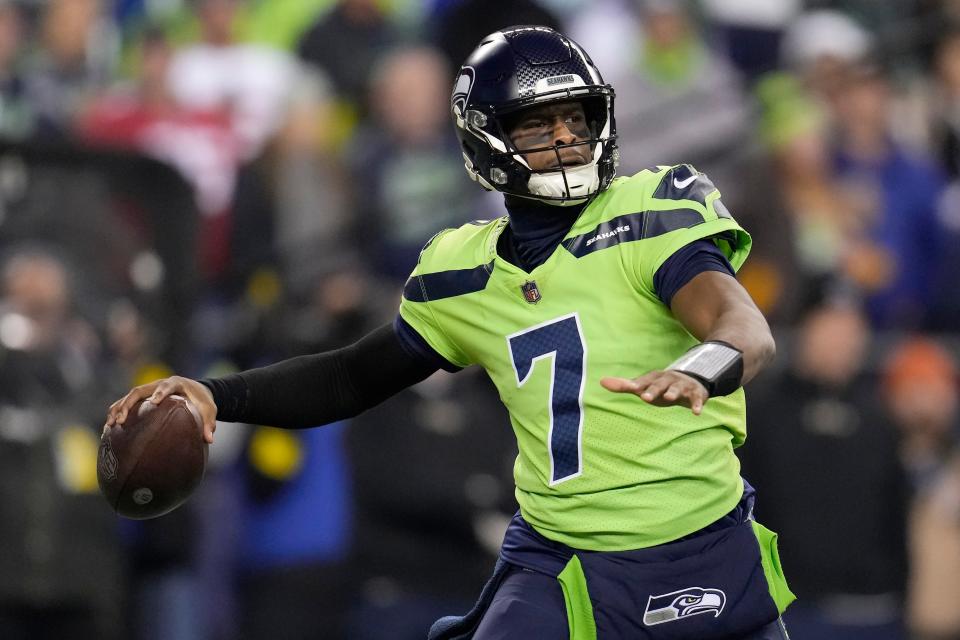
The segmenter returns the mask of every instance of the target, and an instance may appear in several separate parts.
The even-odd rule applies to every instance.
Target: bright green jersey
[[[585,208],[561,244],[545,262],[528,273],[497,255],[496,244],[508,221],[506,217],[443,231],[428,242],[405,289],[399,313],[435,351],[457,366],[480,365],[488,372],[509,412],[520,450],[515,465],[516,494],[524,519],[545,537],[581,549],[611,551],[648,547],[680,538],[720,518],[735,506],[743,491],[734,449],[745,440],[745,411],[743,391],[710,399],[699,417],[684,407],[653,407],[634,395],[608,392],[598,382],[605,376],[633,377],[665,367],[697,342],[656,295],[653,279],[660,265],[678,249],[698,239],[712,238],[737,269],[748,255],[751,239],[728,214],[711,182],[687,164],[642,171],[633,177],[617,179]]]

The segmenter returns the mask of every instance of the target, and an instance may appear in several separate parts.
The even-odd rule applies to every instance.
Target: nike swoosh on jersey
[[[684,189],[697,179],[698,175],[695,174],[683,180],[678,180],[674,177],[673,181],[675,188],[680,189]]]

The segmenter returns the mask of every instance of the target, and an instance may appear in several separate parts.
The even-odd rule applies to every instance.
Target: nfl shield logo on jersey
[[[535,281],[528,281],[520,286],[522,292],[525,299],[528,303],[535,304],[541,300],[541,294]]]

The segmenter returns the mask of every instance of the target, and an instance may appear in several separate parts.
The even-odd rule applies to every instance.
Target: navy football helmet
[[[517,26],[501,30],[485,37],[461,68],[453,91],[451,108],[468,175],[486,189],[560,205],[581,203],[609,186],[615,175],[619,157],[614,116],[614,91],[603,79],[586,52],[576,43],[550,28],[539,26]],[[576,100],[582,105],[590,130],[590,139],[569,145],[555,144],[519,152],[509,137],[505,121],[527,108]],[[565,166],[560,160],[560,148],[589,143],[592,154],[591,162],[578,166]],[[527,153],[551,150],[558,155],[557,167],[546,171],[532,171],[525,158]]]

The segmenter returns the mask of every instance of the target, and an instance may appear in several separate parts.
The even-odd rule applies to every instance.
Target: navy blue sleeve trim
[[[489,280],[493,267],[493,262],[468,269],[449,270],[440,272],[423,274],[410,277],[404,287],[403,296],[411,302],[421,302],[433,301],[478,292],[484,290]]]
[[[673,297],[679,290],[697,275],[705,271],[719,271],[734,276],[735,272],[729,261],[719,248],[710,239],[700,239],[683,247],[670,256],[659,268],[655,274],[653,280],[655,293],[669,308]]]
[[[404,319],[398,314],[395,319],[393,325],[401,347],[412,357],[422,360],[427,364],[443,369],[449,372],[459,372],[462,368],[450,362],[430,346],[418,332]]]

